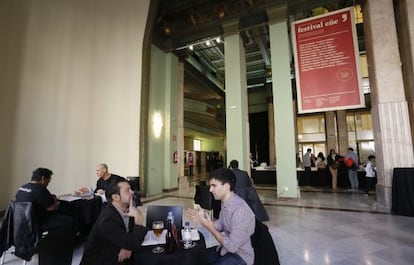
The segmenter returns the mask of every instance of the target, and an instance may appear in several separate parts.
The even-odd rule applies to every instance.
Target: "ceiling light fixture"
[[[192,51],[196,48],[196,46],[203,43],[207,46],[209,47],[213,46],[215,40],[216,43],[222,43],[222,39],[221,36],[217,36],[219,37],[213,37],[200,40],[200,41],[189,44],[176,48],[177,51],[184,49],[188,49]]]

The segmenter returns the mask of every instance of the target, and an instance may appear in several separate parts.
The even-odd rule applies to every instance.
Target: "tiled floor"
[[[326,264],[337,265],[405,265],[414,264],[414,218],[392,215],[376,204],[375,194],[366,198],[361,192],[344,191],[336,193],[305,190],[301,192],[301,198],[297,200],[285,200],[277,199],[275,188],[256,187],[271,219],[267,223],[277,248],[281,264],[286,265],[299,265],[303,264],[322,265]],[[139,207],[145,216],[147,205],[181,205],[185,208],[192,207],[193,203],[194,187],[183,180],[178,191],[153,197],[143,199],[144,206]],[[72,265],[79,264],[82,253],[82,246],[75,249]],[[7,255],[5,264],[22,264],[12,255]],[[36,255],[29,264],[38,264]]]

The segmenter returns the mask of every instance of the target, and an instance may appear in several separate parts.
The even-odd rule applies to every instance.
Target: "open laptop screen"
[[[153,205],[149,205],[147,208],[146,222],[146,226],[148,229],[152,229],[152,223],[155,221],[164,221],[164,226],[166,229],[167,225],[167,220],[168,212],[172,211],[174,218],[174,223],[178,229],[182,227],[183,206],[169,206]]]

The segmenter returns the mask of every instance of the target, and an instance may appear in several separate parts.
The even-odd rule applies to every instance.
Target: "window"
[[[201,151],[201,140],[198,139],[194,139],[193,142],[193,149],[196,151]]]

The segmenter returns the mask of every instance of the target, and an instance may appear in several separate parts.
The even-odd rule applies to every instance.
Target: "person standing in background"
[[[193,173],[193,155],[190,151],[188,154],[188,159],[189,173],[189,177],[192,177]]]
[[[312,149],[308,148],[306,153],[304,154],[303,159],[304,177],[305,177],[304,181],[304,185],[306,186],[310,186],[311,184],[311,172],[312,161],[314,158],[313,154],[311,153],[312,151]]]
[[[374,164],[375,162],[375,157],[374,155],[370,155],[369,157],[368,155],[368,160],[369,160],[365,168],[366,174],[366,181],[364,189],[364,194],[365,196],[369,196],[369,191],[372,185],[373,181],[376,176],[376,169]]]
[[[316,167],[317,167],[320,184],[321,187],[325,187],[326,185],[326,172],[327,162],[322,152],[319,152],[317,156],[317,159],[315,163]]]
[[[348,172],[348,176],[351,187],[351,189],[356,190],[359,188],[359,183],[358,179],[357,172],[359,161],[357,154],[354,152],[353,148],[349,147],[348,150],[348,152],[345,158],[345,162],[347,165]],[[351,159],[353,163],[346,163],[349,161],[351,161]]]
[[[296,155],[296,167],[299,168],[300,168],[302,163],[301,160],[299,152],[297,152]]]
[[[329,156],[327,158],[327,164],[332,177],[332,187],[333,191],[336,191],[337,189],[337,185],[338,167],[339,163],[336,160],[336,154],[337,156],[335,149],[331,149],[330,152]]]

